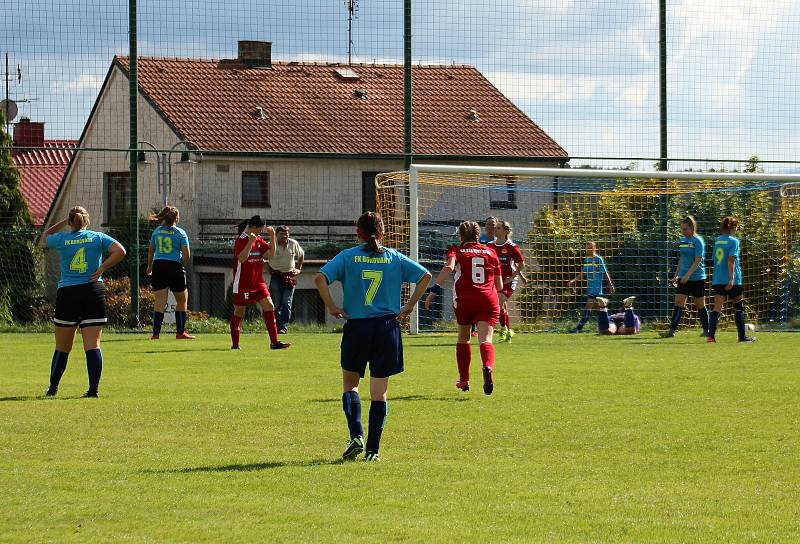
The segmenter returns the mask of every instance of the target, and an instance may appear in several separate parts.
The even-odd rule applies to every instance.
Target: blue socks
[[[69,353],[55,350],[54,352],[51,364],[50,383],[51,389],[57,389],[64,372],[66,370]]]
[[[709,329],[709,312],[705,306],[698,309],[698,314],[703,330],[707,333]]]
[[[89,379],[89,392],[97,394],[97,392],[102,372],[102,353],[99,348],[86,351],[86,360]]]
[[[176,333],[179,335],[184,333],[185,331],[187,320],[187,312],[179,311],[175,311],[176,327]]]
[[[679,326],[680,321],[684,311],[684,308],[679,306],[675,306],[673,310],[672,318],[671,319],[670,328],[673,332],[677,330]]]
[[[609,330],[610,326],[609,315],[606,309],[598,311],[598,328],[601,333]]]
[[[744,304],[742,300],[734,304],[735,312],[735,321],[737,329],[738,335],[739,340],[743,340],[746,336],[745,325],[744,308]]]
[[[367,453],[378,453],[380,445],[381,436],[385,423],[388,412],[388,404],[384,401],[376,401],[371,401],[369,416],[369,431],[365,449]]]
[[[164,318],[164,312],[153,311],[153,336],[157,336],[161,334],[160,333]]]
[[[576,328],[579,330],[581,330],[589,320],[591,316],[591,310],[587,309],[584,309],[583,315]]]
[[[720,315],[720,312],[712,311],[710,314],[708,333],[708,337],[715,338],[715,335]]]
[[[342,397],[343,405],[343,410],[346,417],[351,439],[360,436],[364,436],[362,420],[361,400],[358,391],[349,391],[344,393]]]
[[[625,310],[624,321],[624,325],[626,329],[635,329],[635,315],[632,307]]]

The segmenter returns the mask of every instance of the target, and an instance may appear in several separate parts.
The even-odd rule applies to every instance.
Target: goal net
[[[588,241],[596,242],[597,253],[604,258],[617,292],[607,295],[615,309],[626,296],[637,296],[636,310],[644,322],[656,327],[666,326],[674,303],[673,277],[677,266],[681,219],[691,214],[698,220],[698,233],[706,239],[706,266],[710,278],[713,265],[711,250],[723,216],[734,215],[739,219],[747,321],[764,325],[795,326],[798,315],[798,276],[800,265],[800,177],[776,174],[714,173],[679,173],[558,169],[467,167],[431,165],[412,167],[410,172],[385,173],[376,179],[378,209],[386,220],[387,242],[418,259],[435,274],[442,268],[447,247],[459,243],[456,228],[461,221],[472,220],[482,223],[490,216],[512,223],[512,238],[525,256],[524,274],[528,281],[520,284],[509,306],[514,330],[564,330],[575,325],[586,302],[587,284],[568,284],[580,272]],[[453,326],[452,279],[437,304],[428,311],[421,307],[411,329],[434,330]],[[696,312],[689,303],[681,326],[697,326]],[[732,321],[732,308],[723,313],[722,327]],[[705,295],[712,297],[709,279]]]

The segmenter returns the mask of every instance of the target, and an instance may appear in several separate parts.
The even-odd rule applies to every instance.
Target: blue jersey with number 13
[[[344,295],[343,310],[351,320],[399,314],[401,309],[402,284],[407,283],[418,283],[427,272],[425,268],[396,250],[384,247],[384,253],[375,253],[365,250],[365,244],[341,252],[321,268],[320,272],[325,276],[329,284],[338,281],[342,282]]]
[[[184,230],[175,226],[170,227],[162,225],[156,228],[151,235],[150,243],[154,248],[154,260],[169,260],[177,262],[182,262],[182,246],[189,247],[188,236]]]

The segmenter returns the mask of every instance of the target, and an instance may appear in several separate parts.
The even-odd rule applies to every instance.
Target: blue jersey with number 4
[[[707,278],[704,257],[705,243],[701,236],[695,235],[691,237],[682,237],[679,244],[680,257],[682,258],[680,270],[677,272],[681,277],[689,270],[694,263],[695,259],[699,256],[700,260],[699,264],[688,280],[692,281],[703,280]]]
[[[162,225],[156,228],[151,235],[150,245],[154,247],[154,260],[168,260],[178,262],[182,262],[183,253],[181,247],[184,246],[189,247],[188,236],[184,230],[175,226],[170,227]]]
[[[360,319],[399,314],[402,306],[402,284],[407,283],[418,283],[427,272],[425,268],[398,251],[390,248],[384,248],[384,253],[376,253],[365,250],[364,244],[341,252],[321,268],[320,272],[325,276],[329,284],[338,281],[342,282],[344,295],[343,308],[349,319]]]
[[[57,249],[60,256],[61,276],[57,288],[83,284],[91,282],[91,277],[103,261],[103,255],[117,241],[113,238],[104,233],[86,230],[81,230],[70,232],[58,232],[47,237],[47,244],[49,248]],[[98,281],[103,281],[100,277]]]
[[[712,284],[715,285],[727,285],[730,281],[728,263],[730,256],[735,259],[734,273],[735,275],[733,285],[742,285],[742,274],[740,258],[740,239],[729,235],[722,235],[717,237],[714,244],[713,253],[714,266]]]

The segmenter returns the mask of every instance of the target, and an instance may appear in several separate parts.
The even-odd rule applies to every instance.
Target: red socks
[[[488,367],[493,369],[495,362],[495,350],[494,345],[490,342],[485,342],[480,344],[480,348],[481,358],[484,366]]]
[[[502,310],[501,310],[500,314],[499,323],[501,327],[507,327],[509,322],[508,315],[507,313]]]
[[[230,327],[232,342],[232,347],[239,347],[240,335],[241,331],[240,327],[242,320],[242,318],[232,314],[230,322]]]
[[[468,382],[470,375],[469,371],[471,362],[471,345],[468,343],[456,343],[456,356],[460,382]]]
[[[269,335],[271,343],[275,344],[279,342],[275,315],[275,311],[264,311],[263,316],[267,331]]]

